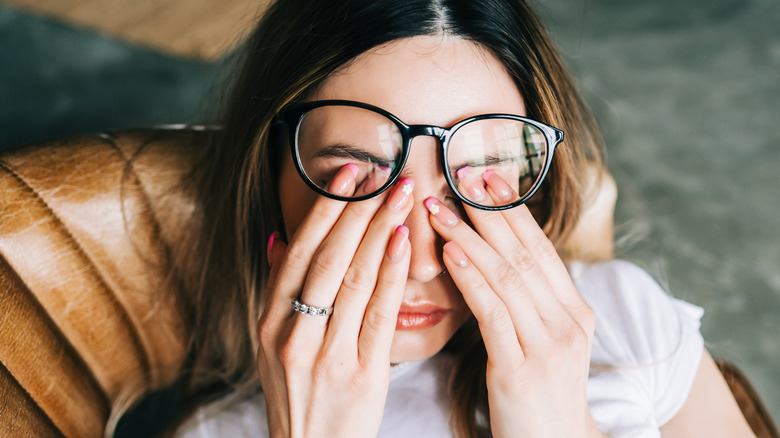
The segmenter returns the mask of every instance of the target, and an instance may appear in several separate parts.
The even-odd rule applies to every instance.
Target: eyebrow
[[[490,154],[492,155],[485,156],[483,161],[477,163],[476,160],[467,160],[463,162],[465,164],[459,164],[457,168],[470,165],[489,166],[493,166],[508,162],[519,162],[518,157],[510,155],[500,155]],[[524,158],[528,159],[533,157],[536,155],[526,155]]]
[[[392,167],[393,162],[376,156],[366,151],[356,147],[342,144],[338,144],[321,148],[314,154],[313,158],[350,158],[365,162],[372,162],[388,168]]]

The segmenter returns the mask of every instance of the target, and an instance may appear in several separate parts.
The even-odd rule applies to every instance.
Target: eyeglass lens
[[[306,177],[319,188],[328,191],[329,183],[340,169],[350,163],[358,167],[354,197],[376,193],[388,180],[402,159],[403,139],[400,130],[393,121],[374,111],[353,106],[329,105],[312,109],[303,116],[297,130],[297,151]],[[447,153],[448,171],[459,194],[478,205],[507,205],[525,196],[536,184],[544,167],[547,142],[544,133],[533,125],[509,118],[490,118],[477,120],[464,124],[452,134]],[[511,189],[511,195],[497,203],[485,195],[483,176],[488,169],[500,176]]]

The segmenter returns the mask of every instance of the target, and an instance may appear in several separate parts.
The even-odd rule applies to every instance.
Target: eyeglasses
[[[416,136],[433,136],[440,140],[441,163],[446,181],[457,197],[467,205],[486,210],[503,210],[521,205],[536,193],[549,170],[555,148],[564,139],[563,131],[534,120],[512,114],[487,114],[470,117],[460,121],[447,128],[430,125],[408,125],[392,114],[380,108],[360,102],[341,100],[323,100],[292,105],[282,110],[278,119],[288,126],[293,161],[299,174],[308,185],[318,193],[333,199],[348,201],[359,201],[376,196],[391,186],[398,178],[408,159],[412,141]],[[497,205],[491,200],[478,199],[469,188],[477,184],[485,186],[482,176],[486,171],[493,171],[504,179],[514,191],[512,198]],[[328,184],[340,169],[350,163],[357,165],[356,189],[352,196],[339,196],[328,191]]]

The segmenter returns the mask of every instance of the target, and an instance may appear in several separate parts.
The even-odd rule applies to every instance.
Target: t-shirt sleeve
[[[679,411],[687,398],[702,357],[704,346],[699,329],[703,310],[696,306],[674,298],[665,292],[652,277],[636,265],[621,260],[594,264],[572,264],[570,271],[579,291],[597,316],[591,361],[593,365],[589,380],[588,399],[594,418],[604,432],[613,437],[660,437],[659,429]]]

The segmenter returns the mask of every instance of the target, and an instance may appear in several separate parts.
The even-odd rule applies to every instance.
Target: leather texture
[[[173,301],[173,291],[167,289],[168,253],[183,236],[181,222],[196,209],[185,178],[191,170],[193,152],[203,135],[197,131],[168,129],[111,135],[107,134],[39,144],[4,153],[0,159],[0,302],[4,313],[0,319],[0,390],[0,436],[42,436],[101,437],[112,405],[131,392],[168,386],[178,375],[184,358],[186,333]]]
[[[189,179],[205,140],[204,127],[182,127],[98,135],[41,143],[0,154],[0,365],[0,437],[102,437],[112,408],[125,398],[172,384],[180,374],[185,355],[186,329],[168,280],[171,252],[179,250],[188,237],[197,232],[200,211]],[[612,213],[617,194],[610,175],[592,179],[599,187],[565,251],[592,260],[612,258]],[[750,425],[759,437],[778,437],[777,429],[746,378],[731,365],[720,360],[719,365]]]

